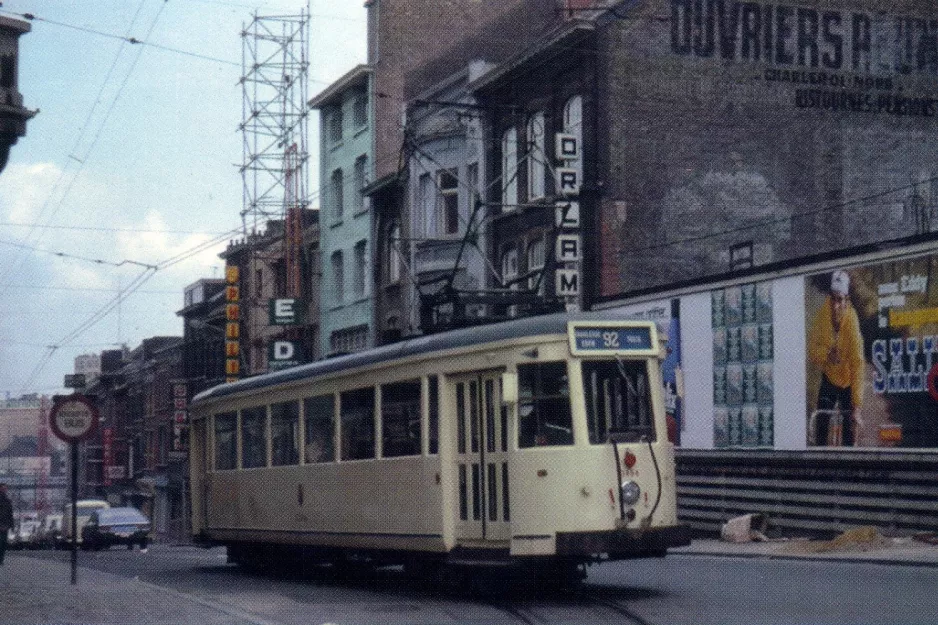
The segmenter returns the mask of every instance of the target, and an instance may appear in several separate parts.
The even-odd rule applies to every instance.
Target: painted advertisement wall
[[[720,0],[648,0],[631,4],[627,19],[610,20],[597,34],[601,69],[598,125],[606,137],[600,157],[603,192],[600,209],[603,226],[598,252],[602,280],[595,290],[603,300],[709,278],[752,266],[798,263],[938,229],[938,3],[902,0],[886,3],[862,0],[783,2]]]
[[[908,259],[882,262],[805,277],[806,376],[807,445],[812,446],[938,448],[938,274],[938,254]]]

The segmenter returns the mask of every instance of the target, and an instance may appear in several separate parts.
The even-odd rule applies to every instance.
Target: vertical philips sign
[[[557,133],[555,137],[555,155],[564,165],[556,169],[556,194],[565,198],[555,203],[555,223],[558,234],[555,244],[555,296],[564,298],[568,310],[578,310],[581,281],[582,240],[580,230],[580,205],[578,199],[582,182],[580,168],[569,166],[581,159],[581,147],[579,137],[573,134]]]
[[[231,265],[226,267],[225,271],[226,281],[226,299],[225,362],[226,382],[236,382],[240,376],[240,306],[239,267]]]

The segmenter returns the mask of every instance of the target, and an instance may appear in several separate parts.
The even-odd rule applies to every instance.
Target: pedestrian
[[[830,444],[828,437],[832,430],[836,432],[838,420],[832,418],[839,414],[843,446],[853,446],[856,442],[855,429],[860,421],[860,413],[866,376],[866,363],[864,357],[864,346],[857,313],[849,298],[850,279],[847,271],[837,270],[832,273],[830,291],[813,324],[808,347],[811,362],[820,369],[822,376],[817,398],[816,445]]]
[[[14,520],[12,503],[7,494],[7,485],[4,483],[0,483],[0,565],[3,565],[7,544],[8,536],[8,532],[14,525]]]

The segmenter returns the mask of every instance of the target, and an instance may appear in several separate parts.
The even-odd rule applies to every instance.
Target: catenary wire
[[[107,123],[137,64],[141,56],[139,51],[131,64],[109,107],[105,113],[104,118],[85,153],[85,157],[79,160],[78,169],[67,185],[57,204],[47,218],[46,223],[51,222],[61,208],[85,166],[88,157],[94,149]],[[9,265],[6,275],[10,276],[8,280],[1,280],[0,294],[5,293],[8,285],[12,280],[14,275],[21,265],[26,256],[20,254],[14,262]],[[166,1],[164,0],[149,26],[146,37],[152,33],[166,5]],[[34,242],[39,240],[43,234],[41,229]]]

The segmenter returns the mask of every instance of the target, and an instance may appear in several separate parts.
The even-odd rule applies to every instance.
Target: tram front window
[[[573,445],[573,436],[568,374],[565,362],[550,362],[518,366],[519,398],[518,406],[519,424],[519,447],[526,448],[540,446]]]
[[[631,442],[654,439],[655,433],[646,361],[629,361],[621,360],[583,361],[582,366],[587,418],[590,442],[594,444],[604,443],[612,439]]]

